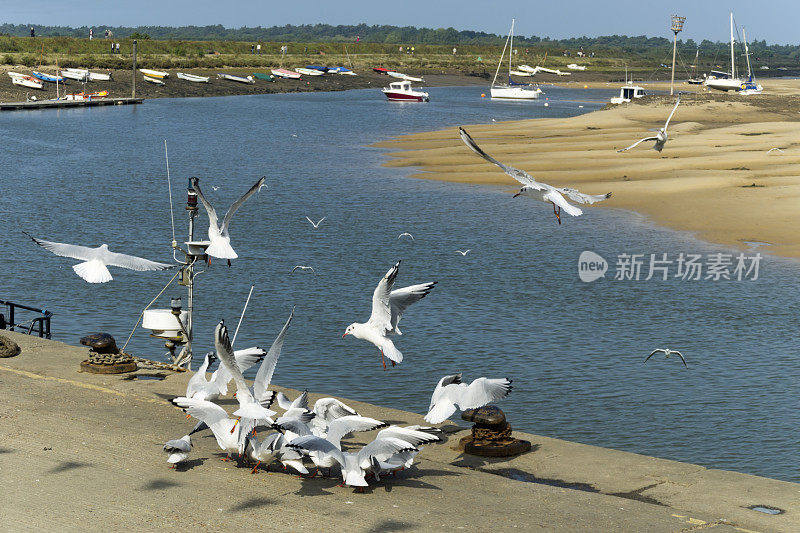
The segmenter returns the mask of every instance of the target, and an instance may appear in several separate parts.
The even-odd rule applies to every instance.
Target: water
[[[248,201],[232,222],[233,245],[241,257],[229,268],[220,260],[197,278],[197,353],[211,349],[213,327],[221,317],[234,327],[251,284],[257,285],[236,346],[269,346],[294,305],[297,311],[274,379],[278,383],[424,413],[438,378],[462,370],[467,381],[483,375],[514,378],[514,394],[500,404],[517,430],[800,482],[795,455],[799,424],[797,392],[800,364],[796,352],[798,264],[787,260],[765,257],[758,281],[613,281],[614,264],[619,253],[709,253],[727,250],[648,223],[633,213],[597,208],[557,226],[548,206],[510,197],[509,189],[407,179],[410,169],[382,168],[384,151],[365,145],[409,132],[519,118],[573,115],[598,108],[614,91],[547,89],[550,106],[491,102],[478,96],[485,88],[433,88],[429,105],[388,104],[376,90],[325,93],[150,101],[140,106],[1,114],[0,123],[3,212],[1,298],[52,309],[54,338],[74,344],[86,332],[107,331],[123,343],[142,309],[161,289],[172,273],[137,273],[113,268],[114,282],[89,286],[72,272],[70,260],[56,257],[31,243],[21,230],[49,240],[96,245],[106,241],[116,250],[167,262],[171,235],[162,142],[169,140],[178,241],[186,238],[185,187],[187,176],[198,175],[206,193],[221,212],[263,174],[270,187]],[[402,320],[403,337],[396,340],[407,361],[384,373],[375,347],[341,335],[350,322],[369,318],[371,291],[396,260],[403,259],[398,285],[438,280],[438,287]],[[577,277],[577,258],[584,249],[597,252],[611,263],[606,279],[584,284]],[[127,349],[145,357],[160,358],[165,350],[139,329]],[[679,348],[688,360],[688,371],[676,357],[643,359],[655,347]],[[157,306],[168,307],[170,296],[186,296],[182,286],[168,289]],[[313,266],[318,274],[288,272],[297,264]],[[327,219],[315,231],[304,218]],[[207,221],[202,214],[199,236],[204,237]],[[407,230],[415,241],[396,237]],[[454,250],[472,248],[465,258]]]

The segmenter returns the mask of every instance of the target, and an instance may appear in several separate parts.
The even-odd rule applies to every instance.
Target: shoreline
[[[81,522],[87,530],[127,527],[150,530],[172,528],[183,530],[224,521],[226,530],[252,526],[252,511],[269,511],[274,530],[320,529],[341,530],[358,521],[365,530],[488,530],[677,531],[701,526],[743,531],[790,531],[800,512],[796,496],[800,484],[694,465],[519,432],[513,435],[532,441],[532,451],[514,458],[494,459],[464,455],[457,447],[458,440],[469,432],[465,422],[443,424],[447,442],[425,446],[411,469],[372,483],[363,495],[337,486],[339,478],[300,479],[283,471],[251,475],[249,469],[216,460],[222,455],[214,439],[208,433],[195,435],[188,465],[177,472],[169,469],[161,448],[166,440],[179,437],[195,424],[167,401],[184,390],[191,373],[175,373],[139,368],[137,376],[163,375],[164,379],[131,380],[131,374],[102,375],[77,372],[89,349],[5,331],[1,332],[23,348],[18,356],[0,360],[0,402],[3,406],[0,429],[5,438],[0,445],[1,468],[8,473],[5,480],[6,505],[0,508],[0,518],[9,529],[68,529]],[[398,424],[422,423],[421,415],[344,399],[361,414]],[[372,433],[362,433],[344,443],[347,447],[373,439]],[[760,505],[782,510],[774,516],[750,509]],[[237,402],[228,397],[219,402],[228,410]],[[188,502],[192,502],[191,512],[175,513]],[[274,386],[294,398],[298,391]],[[486,523],[486,510],[492,510],[492,525]],[[29,506],[32,494],[40,504]],[[71,495],[81,493],[78,503]],[[480,505],[469,505],[480,497]]]
[[[601,207],[621,208],[639,213],[658,225],[689,232],[705,241],[745,250],[746,242],[770,243],[765,252],[782,257],[800,258],[800,237],[795,230],[800,219],[800,129],[800,80],[774,80],[762,83],[778,95],[743,96],[701,93],[684,95],[669,128],[670,138],[662,154],[650,149],[650,142],[622,154],[615,151],[651,134],[648,129],[661,127],[675,100],[668,96],[648,96],[634,103],[606,108],[570,118],[545,118],[464,126],[479,145],[499,160],[525,170],[537,179],[558,186],[571,186],[591,195],[612,191],[613,197],[586,210]],[[415,167],[414,178],[500,186],[516,189],[517,183],[493,165],[473,154],[461,141],[456,128],[407,135],[372,146],[388,149],[386,167]]]

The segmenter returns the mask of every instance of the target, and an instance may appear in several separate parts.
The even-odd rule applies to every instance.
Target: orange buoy
[[[485,98],[486,97],[485,93],[482,93],[481,96],[481,98]]]
[[[584,85],[584,87],[582,88],[587,89],[588,87],[588,85]]]

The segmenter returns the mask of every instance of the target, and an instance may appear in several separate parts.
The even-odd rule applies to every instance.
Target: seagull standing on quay
[[[684,357],[679,351],[675,350],[671,350],[668,348],[664,349],[657,349],[652,352],[648,356],[643,363],[645,363],[655,354],[662,351],[665,355],[666,360],[673,354],[678,355],[682,361],[685,367],[688,369],[688,366]]]
[[[233,203],[226,213],[221,224],[219,224],[216,211],[206,199],[199,188],[199,179],[193,176],[190,181],[192,186],[205,209],[209,218],[209,224],[208,235],[211,243],[205,251],[209,256],[228,260],[227,261],[229,267],[232,259],[239,257],[230,245],[229,225],[233,215],[249,197],[258,192],[265,183],[265,176],[260,179],[241,197]]]
[[[342,337],[349,335],[365,340],[375,345],[381,350],[383,368],[386,369],[385,357],[389,358],[393,366],[403,361],[403,355],[394,345],[389,337],[394,334],[403,335],[397,326],[404,311],[411,305],[419,301],[431,292],[437,282],[430,282],[392,290],[393,285],[399,270],[400,260],[383,277],[374,291],[371,317],[366,323],[353,323],[348,326]]]
[[[617,150],[618,153],[632,149],[642,142],[655,141],[653,149],[659,152],[661,152],[668,139],[667,130],[668,125],[680,102],[680,97],[679,97],[663,128],[656,129],[657,134],[654,136],[644,138],[623,149]]]
[[[170,269],[173,265],[151,261],[146,259],[130,255],[111,252],[107,244],[103,244],[96,248],[47,241],[38,239],[24,232],[34,242],[58,256],[81,260],[82,262],[72,266],[73,270],[83,279],[89,283],[106,283],[113,279],[107,267],[112,266],[130,269],[137,271],[150,271]]]
[[[571,216],[579,216],[583,213],[581,209],[568,203],[563,195],[568,196],[571,200],[583,204],[591,204],[611,197],[611,192],[601,195],[590,195],[581,193],[574,189],[568,188],[559,188],[543,183],[538,182],[525,171],[503,164],[483,151],[463,128],[459,127],[461,138],[466,145],[481,157],[501,168],[507,174],[524,185],[514,197],[522,195],[527,196],[553,205],[553,210],[559,224],[561,224],[560,214],[562,209]]]
[[[183,438],[168,441],[163,448],[164,452],[168,454],[167,462],[171,464],[171,468],[175,469],[177,464],[187,459],[187,458],[192,448],[191,438],[189,434],[182,437]]]

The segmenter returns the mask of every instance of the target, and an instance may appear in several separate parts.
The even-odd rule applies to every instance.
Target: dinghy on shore
[[[13,84],[22,86],[30,88],[41,89],[43,88],[43,82],[31,76],[19,73],[13,72],[8,72],[9,77],[10,77]]]
[[[269,74],[259,73],[254,72],[252,75],[254,78],[259,79],[266,81],[273,82],[275,77]]]
[[[143,75],[143,79],[144,81],[155,85],[164,86],[166,85],[164,81],[161,79],[152,77],[147,75]]]
[[[210,79],[209,77],[202,76],[185,73],[177,72],[175,77],[188,81],[202,83],[209,83]]]
[[[63,76],[51,75],[36,71],[32,71],[32,76],[42,81],[49,82],[64,82]]]
[[[320,76],[324,75],[324,72],[320,70],[307,68],[306,68],[299,67],[294,69],[297,73],[310,76]]]
[[[300,79],[301,75],[300,73],[287,70],[285,69],[280,68],[276,69],[271,69],[271,73],[276,76],[286,79]]]
[[[232,75],[223,73],[218,73],[217,75],[219,79],[224,79],[238,82],[243,83],[254,84],[255,82],[254,77],[250,76],[245,77]]]
[[[144,69],[140,68],[139,71],[143,74],[152,78],[156,78],[161,79],[168,77],[169,73],[164,71],[160,71],[148,69]]]

